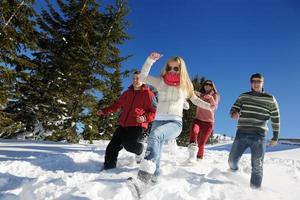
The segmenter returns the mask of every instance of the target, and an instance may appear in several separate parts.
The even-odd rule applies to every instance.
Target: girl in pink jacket
[[[190,132],[189,139],[190,143],[188,147],[189,153],[189,162],[194,162],[198,159],[203,159],[204,150],[204,146],[212,133],[214,125],[214,113],[217,108],[219,100],[219,95],[216,88],[214,83],[210,80],[206,80],[203,84],[200,90],[197,95],[203,100],[211,104],[211,110],[204,109],[200,107],[197,107],[196,115],[193,121],[192,126]],[[197,137],[200,132],[200,138]]]

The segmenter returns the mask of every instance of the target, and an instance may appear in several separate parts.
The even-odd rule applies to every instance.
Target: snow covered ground
[[[99,172],[103,161],[107,141],[100,141],[95,144],[81,144],[75,145],[58,143],[10,140],[0,140],[0,200],[14,200],[18,199],[25,200],[49,200],[53,199],[64,200],[99,200],[104,199],[127,200],[134,199],[126,185],[126,179],[131,176],[136,177],[138,166],[135,162],[135,156],[125,151],[120,152],[118,165],[117,169]],[[184,165],[187,157],[187,149],[183,147],[174,148],[171,144],[165,147],[162,159],[162,174],[161,181],[150,190],[143,199],[154,200],[191,200],[195,199],[200,200],[264,200],[268,199],[277,200],[300,200],[300,146],[291,144],[281,144],[275,147],[269,148],[265,158],[263,186],[261,190],[254,190],[249,187],[249,182],[251,170],[250,163],[250,155],[246,154],[241,158],[240,169],[237,173],[229,172],[227,162],[230,144],[223,144],[215,146],[207,146],[204,160],[192,166]]]

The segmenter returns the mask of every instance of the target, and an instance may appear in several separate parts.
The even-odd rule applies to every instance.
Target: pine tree
[[[58,140],[65,139],[71,142],[77,142],[76,124],[83,123],[84,129],[84,134],[90,134],[95,135],[99,130],[96,118],[97,99],[94,93],[99,92],[106,96],[111,102],[117,98],[120,93],[120,82],[114,81],[117,77],[120,81],[125,72],[120,72],[120,63],[126,59],[120,56],[119,45],[129,38],[125,31],[128,23],[123,19],[127,13],[126,3],[117,0],[116,6],[108,5],[105,12],[101,13],[98,5],[94,0],[69,1],[65,2],[60,0],[56,0],[61,11],[60,13],[54,9],[52,5],[48,2],[49,11],[43,10],[38,22],[43,34],[39,41],[39,46],[43,50],[36,55],[37,61],[42,68],[37,70],[41,74],[42,82],[48,83],[43,91],[47,107],[51,106],[51,110],[45,108],[47,117],[43,124],[54,133],[50,139],[54,139]],[[112,90],[112,86],[119,89],[118,91]],[[113,74],[115,79],[111,78]]]
[[[190,102],[189,103],[190,107],[189,110],[184,110],[183,113],[183,127],[182,132],[178,138],[178,144],[182,146],[187,146],[189,143],[189,135],[191,126],[196,113],[196,106]],[[199,91],[203,84],[205,80],[205,77],[199,77],[197,74],[192,80],[192,81],[194,88],[195,91]]]
[[[24,128],[22,121],[18,120],[18,114],[14,112],[10,106],[14,104],[22,97],[19,89],[21,84],[25,84],[30,77],[36,66],[32,61],[29,54],[36,49],[36,33],[34,29],[35,23],[34,19],[35,13],[33,6],[34,0],[11,1],[7,0],[2,0],[0,3],[0,71],[1,78],[0,83],[0,103],[1,107],[0,120],[0,137],[11,137],[19,130]]]
[[[93,0],[71,0],[67,1],[57,0],[60,11],[55,10],[48,0],[48,10],[42,10],[41,16],[36,16],[32,8],[33,1],[1,1],[1,45],[1,83],[0,87],[1,99],[1,107],[5,108],[5,112],[1,111],[1,132],[6,137],[15,137],[19,135],[27,136],[33,133],[35,138],[46,133],[50,135],[47,139],[60,140],[66,140],[70,142],[78,142],[76,123],[83,123],[83,135],[90,135],[89,139],[98,138],[100,130],[105,130],[105,138],[114,131],[114,127],[107,127],[108,123],[115,124],[117,116],[103,120],[94,114],[99,107],[96,95],[100,93],[105,99],[105,104],[110,104],[118,98],[122,89],[121,80],[128,75],[128,71],[121,71],[121,62],[129,58],[120,56],[119,46],[129,39],[126,30],[128,23],[125,18],[128,12],[127,1],[116,1],[114,5],[108,3],[104,11],[100,12],[100,5]],[[37,22],[38,29],[34,30],[35,22]],[[15,128],[10,127],[15,123]]]

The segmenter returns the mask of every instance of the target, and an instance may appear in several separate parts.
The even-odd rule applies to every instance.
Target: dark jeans
[[[241,157],[245,150],[249,147],[251,151],[251,163],[252,169],[251,178],[250,182],[252,187],[260,187],[262,182],[263,174],[263,162],[266,146],[266,140],[264,136],[256,134],[250,134],[237,132],[236,136],[229,155],[229,160],[228,160],[230,168],[233,170],[237,170],[238,168],[238,163]]]
[[[117,163],[118,154],[119,152],[123,147],[128,151],[132,153],[139,155],[142,153],[143,149],[143,144],[138,142],[138,138],[140,138],[144,131],[142,127],[138,126],[127,127],[123,127],[119,126],[116,130],[113,136],[106,149],[105,156],[104,169],[108,169],[115,168]]]

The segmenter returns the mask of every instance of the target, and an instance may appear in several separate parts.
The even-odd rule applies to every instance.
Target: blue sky
[[[265,90],[276,97],[280,107],[281,115],[281,132],[280,137],[299,137],[300,131],[298,125],[300,108],[298,104],[300,96],[298,87],[300,83],[300,1],[295,0],[192,0],[133,0],[128,2],[131,12],[127,18],[130,24],[128,32],[133,38],[120,47],[123,55],[134,55],[122,65],[123,69],[140,68],[150,52],[155,51],[161,52],[164,56],[153,67],[150,74],[157,75],[168,58],[175,55],[182,56],[185,60],[191,77],[198,75],[214,80],[221,96],[221,100],[216,115],[215,132],[234,136],[236,129],[236,122],[229,117],[229,110],[239,94],[250,90],[249,78],[252,73],[261,72],[265,77]],[[130,83],[130,79],[126,79],[123,84],[125,89]],[[271,127],[268,136],[273,136]],[[111,2],[110,0],[106,0],[102,3]]]
[[[236,122],[229,118],[229,110],[239,94],[250,90],[249,78],[251,74],[259,72],[265,75],[265,90],[274,95],[279,103],[281,114],[281,137],[299,137],[300,132],[299,123],[299,114],[300,108],[297,104],[300,97],[298,88],[300,83],[300,1],[294,0],[205,0],[167,0],[163,1],[153,0],[149,1],[129,1],[131,12],[128,18],[130,25],[128,31],[133,38],[121,47],[123,55],[134,54],[129,60],[123,63],[123,68],[140,68],[148,54],[152,51],[159,51],[165,56],[155,64],[150,73],[156,76],[169,56],[180,55],[185,59],[191,77],[198,75],[214,80],[221,95],[221,100],[216,115],[215,132],[234,136],[236,129]],[[271,127],[268,136],[272,135]],[[130,84],[127,82],[124,86]]]

